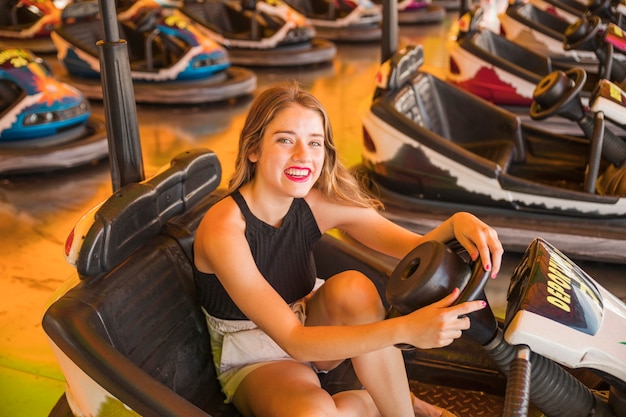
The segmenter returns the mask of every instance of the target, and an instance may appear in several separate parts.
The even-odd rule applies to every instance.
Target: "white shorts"
[[[217,318],[208,314],[203,308],[210,336],[212,354],[218,379],[226,396],[226,403],[230,402],[239,384],[253,370],[270,362],[285,360],[294,360],[268,335],[249,320],[226,320]],[[290,304],[291,308],[303,325],[306,319],[306,302],[309,296]],[[325,281],[317,279],[314,291]]]

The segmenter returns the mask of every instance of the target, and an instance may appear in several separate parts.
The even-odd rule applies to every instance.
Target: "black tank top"
[[[240,208],[246,223],[245,235],[253,257],[260,272],[287,303],[291,303],[305,296],[312,291],[316,278],[316,269],[313,256],[313,247],[322,235],[310,208],[304,199],[294,199],[294,200],[280,227],[276,228],[260,220],[252,214],[242,195],[237,191],[230,195]],[[194,268],[195,279],[201,304],[210,315],[223,319],[236,320],[244,320],[248,319],[235,304],[225,290],[216,275],[202,273]]]

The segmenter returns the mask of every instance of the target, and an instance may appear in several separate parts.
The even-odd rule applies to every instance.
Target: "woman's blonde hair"
[[[240,135],[238,155],[236,160],[234,173],[230,179],[228,192],[231,193],[251,181],[255,174],[255,164],[249,160],[249,155],[255,152],[260,154],[262,140],[266,127],[276,116],[280,111],[295,104],[318,112],[322,118],[325,135],[324,145],[325,151],[324,165],[320,176],[314,186],[326,197],[343,204],[349,204],[364,207],[382,207],[380,201],[372,197],[363,191],[353,174],[339,161],[329,118],[322,104],[310,93],[301,89],[297,82],[293,81],[267,88],[252,103]]]

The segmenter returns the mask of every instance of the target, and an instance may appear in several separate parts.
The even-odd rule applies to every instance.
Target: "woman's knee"
[[[243,416],[283,416],[306,417],[332,417],[339,416],[333,399],[328,392],[322,389],[318,378],[308,365],[292,361],[278,361],[256,369],[244,378],[234,394],[233,402]]]
[[[320,289],[320,301],[329,324],[345,325],[350,324],[361,324],[381,320],[385,317],[384,307],[377,288],[369,278],[360,272],[351,270],[342,272],[329,279]]]
[[[300,401],[297,408],[292,410],[289,414],[290,416],[299,417],[340,417],[339,409],[338,411],[334,400],[328,393],[324,392],[325,393],[320,393],[309,396],[304,401]]]

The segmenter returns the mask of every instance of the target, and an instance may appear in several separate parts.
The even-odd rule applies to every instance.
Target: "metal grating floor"
[[[411,381],[411,389],[414,394],[425,401],[435,404],[450,411],[461,417],[499,417],[503,415],[504,405],[504,401],[503,397],[479,391],[473,391],[427,384],[415,381]],[[528,417],[543,417],[543,413],[535,409],[531,409],[528,414]]]

